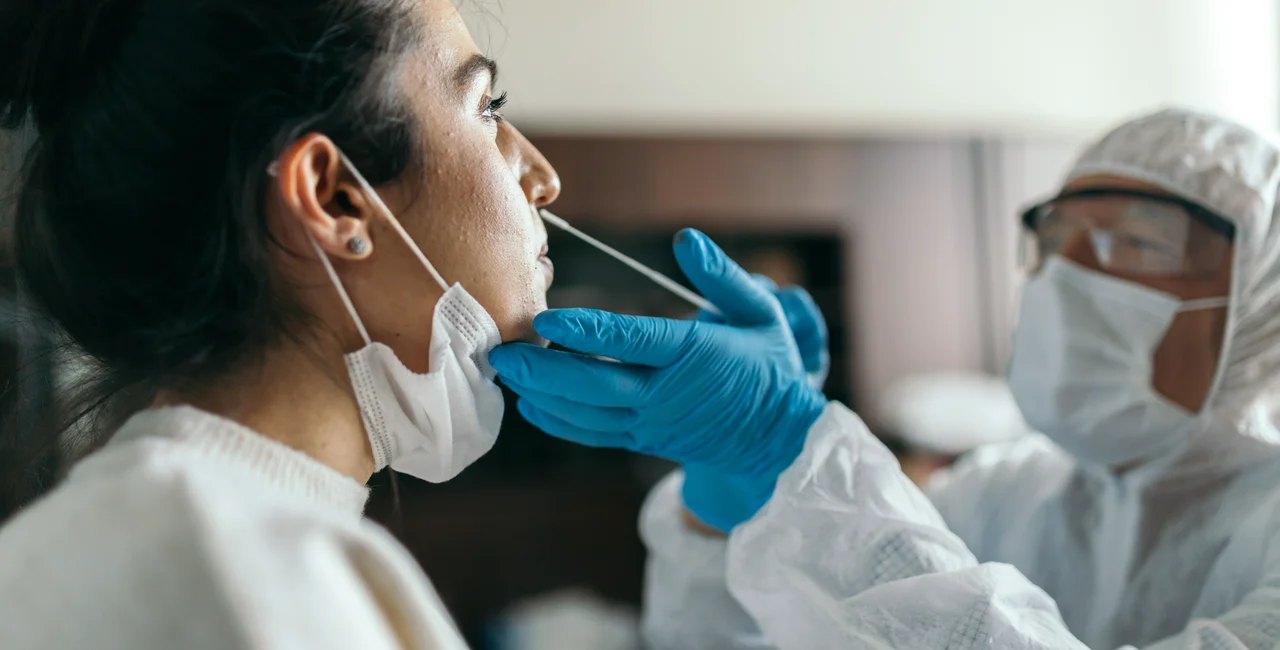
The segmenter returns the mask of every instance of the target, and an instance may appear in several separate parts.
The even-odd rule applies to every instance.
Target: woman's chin
[[[539,334],[534,327],[534,319],[536,315],[547,310],[544,298],[524,316],[519,319],[510,330],[511,336],[503,336],[504,342],[521,342],[546,347],[551,343]]]
[[[533,317],[530,317],[527,322],[524,334],[520,341],[539,346],[544,348],[549,346],[550,342],[539,334],[534,327],[533,321]],[[544,303],[538,313],[547,310]]]
[[[503,336],[503,343],[509,343],[514,342],[525,343],[539,346],[544,348],[549,346],[550,342],[535,331],[531,321],[528,327],[515,336],[509,338]]]

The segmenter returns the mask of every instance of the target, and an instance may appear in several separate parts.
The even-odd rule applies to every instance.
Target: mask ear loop
[[[368,197],[382,213],[443,290],[447,292],[449,288],[448,284],[422,252],[416,243],[405,230],[377,193],[344,153],[338,152],[344,164]]]
[[[319,245],[310,232],[304,229],[306,235],[337,292],[344,306],[356,327],[366,346],[372,345],[372,341],[366,329],[358,315],[351,300],[327,255]],[[278,162],[272,162],[267,169],[268,174],[274,177],[278,175]]]
[[[327,255],[318,244],[310,232],[306,232],[308,239],[314,248],[341,300],[358,330],[366,346],[372,345],[372,341],[366,329],[358,315],[350,298],[331,263]]]

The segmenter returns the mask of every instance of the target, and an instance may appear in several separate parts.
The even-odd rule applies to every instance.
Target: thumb
[[[807,373],[822,372],[824,364],[824,357],[828,354],[829,336],[826,322],[820,309],[807,291],[797,286],[792,286],[778,290],[776,294],[789,323]]]
[[[674,251],[677,261],[685,275],[706,298],[724,312],[727,321],[732,325],[765,325],[776,321],[779,307],[776,299],[768,289],[759,283],[728,256],[704,234],[696,230],[686,229],[675,236]]]

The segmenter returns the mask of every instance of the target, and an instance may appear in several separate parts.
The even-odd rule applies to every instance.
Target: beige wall
[[[512,91],[511,117],[541,132],[598,133],[846,133],[987,133],[1089,136],[1125,115],[1167,102],[1191,103],[1271,127],[1277,122],[1280,57],[1276,0],[686,0],[466,0],[461,4],[483,48],[498,56],[504,68],[502,86]]]

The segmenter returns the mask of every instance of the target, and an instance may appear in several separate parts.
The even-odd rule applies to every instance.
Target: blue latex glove
[[[620,363],[518,343],[501,346],[490,353],[490,362],[504,382],[521,397],[517,406],[528,421],[552,435],[585,445],[622,448],[666,458],[732,480],[759,505],[768,500],[779,474],[798,457],[809,429],[825,409],[826,399],[809,384],[790,327],[778,299],[733,262],[701,232],[686,230],[677,235],[674,255],[694,287],[725,313],[727,324],[626,316],[586,309],[552,310],[537,316],[534,325],[540,336],[574,350],[615,359]],[[693,514],[724,531],[751,516],[736,497],[730,507],[718,508],[713,494],[685,500]]]

